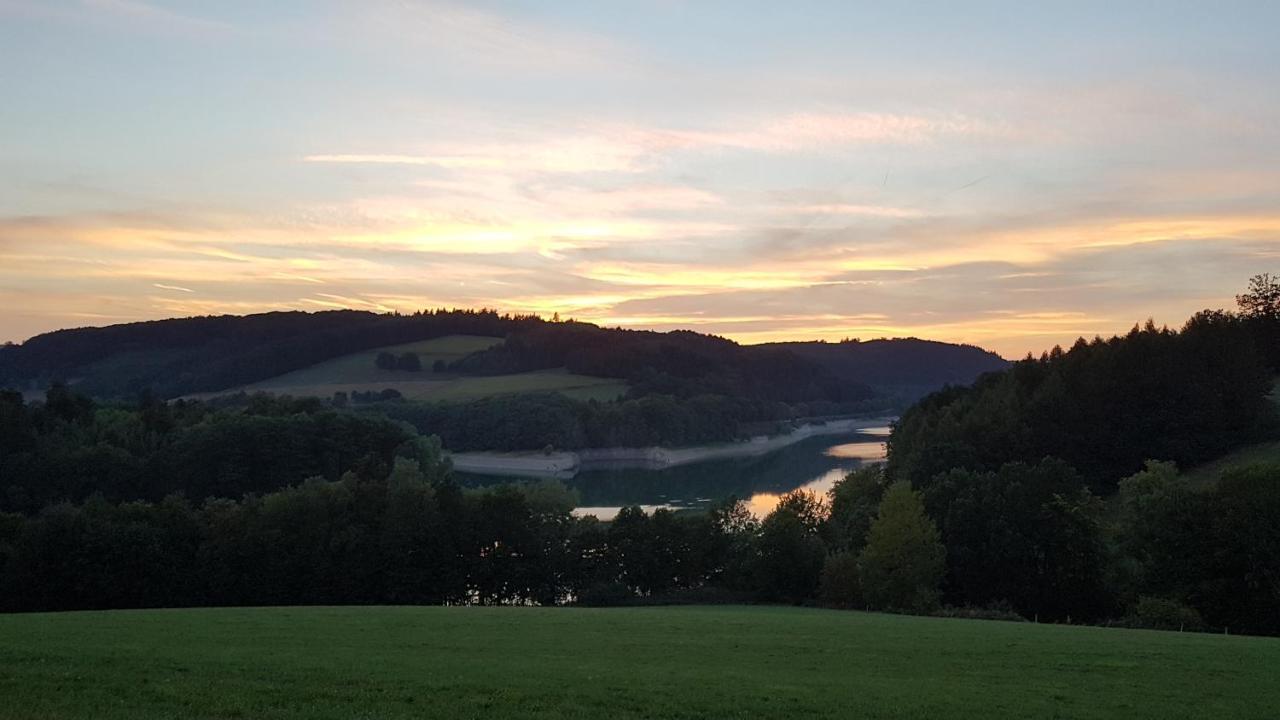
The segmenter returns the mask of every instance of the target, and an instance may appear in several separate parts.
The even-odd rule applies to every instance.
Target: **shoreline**
[[[475,452],[447,453],[455,470],[476,474],[530,478],[571,479],[580,472],[596,469],[621,469],[636,468],[656,470],[721,459],[764,455],[813,437],[848,433],[888,426],[896,417],[885,417],[831,420],[819,424],[805,423],[786,435],[759,436],[743,441],[677,448],[656,447],[628,448],[624,447],[590,448],[574,451]]]

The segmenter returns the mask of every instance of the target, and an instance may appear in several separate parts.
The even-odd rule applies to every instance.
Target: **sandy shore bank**
[[[640,468],[657,470],[712,460],[763,455],[815,436],[841,434],[888,426],[893,420],[892,416],[874,418],[844,419],[801,425],[790,433],[773,436],[760,436],[747,441],[680,448],[647,447],[643,448],[598,448],[547,453],[538,451],[505,453],[497,452],[450,453],[454,468],[462,472],[519,477],[546,477],[564,479],[572,478],[580,471],[605,468]]]

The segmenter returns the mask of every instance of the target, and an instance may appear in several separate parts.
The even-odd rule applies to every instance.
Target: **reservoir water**
[[[781,495],[798,488],[805,488],[822,494],[847,473],[865,464],[883,461],[885,454],[884,442],[890,429],[881,426],[843,434],[813,437],[764,456],[715,460],[660,470],[622,469],[584,471],[562,482],[579,493],[578,515],[593,515],[603,520],[612,519],[622,506],[639,505],[649,511],[658,508],[684,509],[710,507],[730,497],[745,499],[753,513],[762,518],[774,507]],[[518,481],[512,478],[460,473],[458,478],[466,485],[475,486]]]

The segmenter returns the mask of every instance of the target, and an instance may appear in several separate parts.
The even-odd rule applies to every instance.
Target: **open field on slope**
[[[339,383],[348,384],[379,384],[416,379],[430,380],[432,376],[432,364],[439,359],[448,363],[502,342],[501,338],[477,336],[455,335],[398,345],[381,347],[349,354],[246,386],[247,390],[305,387]],[[389,352],[398,356],[409,351],[418,354],[424,370],[415,373],[379,369],[374,363],[379,352]]]
[[[696,607],[595,609],[349,607],[125,611],[0,616],[0,718],[407,718],[411,717],[666,718],[737,717],[982,718],[1275,718],[1280,711],[1280,639],[912,617],[777,607]]]
[[[1205,485],[1216,483],[1223,471],[1231,468],[1266,463],[1280,463],[1280,438],[1242,447],[1207,463],[1187,469],[1186,476],[1193,481]],[[1280,414],[1280,379],[1276,380],[1269,398]]]
[[[208,396],[240,391],[285,394],[297,396],[331,397],[335,392],[362,392],[395,389],[408,399],[453,401],[468,400],[501,394],[535,392],[560,392],[576,399],[611,400],[626,392],[626,384],[617,379],[578,375],[556,370],[483,377],[432,372],[432,366],[438,359],[448,363],[501,342],[501,338],[456,335],[353,353],[289,373],[224,392],[202,394]],[[398,355],[408,352],[417,353],[423,367],[421,372],[394,371],[377,368],[374,360],[381,351]]]
[[[1216,483],[1223,471],[1231,468],[1264,463],[1280,463],[1280,440],[1243,447],[1205,464],[1191,468],[1186,472],[1186,476],[1192,480],[1203,484]]]

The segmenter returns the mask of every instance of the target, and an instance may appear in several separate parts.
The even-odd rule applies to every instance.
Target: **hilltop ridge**
[[[0,386],[36,392],[56,381],[66,381],[84,393],[100,397],[132,397],[146,391],[160,397],[227,391],[265,381],[355,353],[457,335],[491,337],[496,341],[449,362],[449,370],[458,375],[491,376],[564,369],[574,374],[623,380],[641,392],[689,396],[711,393],[782,402],[854,402],[897,393],[907,387],[914,396],[951,384],[967,384],[983,373],[1008,367],[1004,359],[978,348],[914,339],[844,343],[798,342],[746,346],[721,337],[684,330],[661,332],[607,328],[575,321],[556,322],[529,315],[508,315],[485,309],[428,311],[407,315],[346,310],[193,317],[54,331],[0,349]]]

